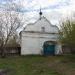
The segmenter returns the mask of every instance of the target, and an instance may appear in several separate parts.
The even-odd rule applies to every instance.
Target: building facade
[[[42,16],[44,17],[40,17],[35,23],[29,24],[25,27],[25,28],[21,33],[21,55],[44,55],[42,54],[47,55],[55,55],[63,53],[62,52],[61,44],[60,43],[58,37],[59,39],[59,30],[57,26],[51,24],[46,18],[47,17]]]

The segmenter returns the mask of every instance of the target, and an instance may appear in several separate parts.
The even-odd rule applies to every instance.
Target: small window
[[[45,27],[40,28],[42,29],[42,32],[45,32]]]

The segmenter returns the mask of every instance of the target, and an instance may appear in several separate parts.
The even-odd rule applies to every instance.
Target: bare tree
[[[5,48],[7,44],[11,37],[15,36],[16,33],[17,35],[17,33],[19,30],[19,28],[20,30],[23,25],[22,20],[22,19],[19,14],[18,12],[12,11],[8,10],[10,11],[6,10],[1,12],[0,13],[0,46],[2,57],[6,56],[5,55]]]

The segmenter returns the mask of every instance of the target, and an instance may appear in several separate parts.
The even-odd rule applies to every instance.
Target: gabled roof
[[[41,27],[43,26],[46,27],[46,30],[48,29],[48,30],[52,30],[53,29],[53,31],[55,30],[57,30],[57,31],[55,31],[55,33],[58,33],[58,31],[59,30],[58,27],[56,25],[53,25],[50,23],[50,21],[48,21],[46,17],[43,16],[43,17],[41,17],[41,19],[40,18],[35,22],[34,23],[30,23],[24,28],[24,31],[36,31],[36,32],[40,30],[40,27]],[[50,29],[49,27],[51,27]],[[52,32],[53,34],[54,32]],[[47,27],[46,26],[47,26]],[[48,28],[49,28],[49,29]],[[53,28],[54,28],[54,29]],[[51,32],[51,31],[50,31]]]

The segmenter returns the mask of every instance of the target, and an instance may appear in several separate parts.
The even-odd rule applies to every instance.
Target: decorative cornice
[[[49,32],[45,32],[35,31],[23,31],[21,32],[30,33],[35,33],[46,34],[60,34],[58,33]]]

